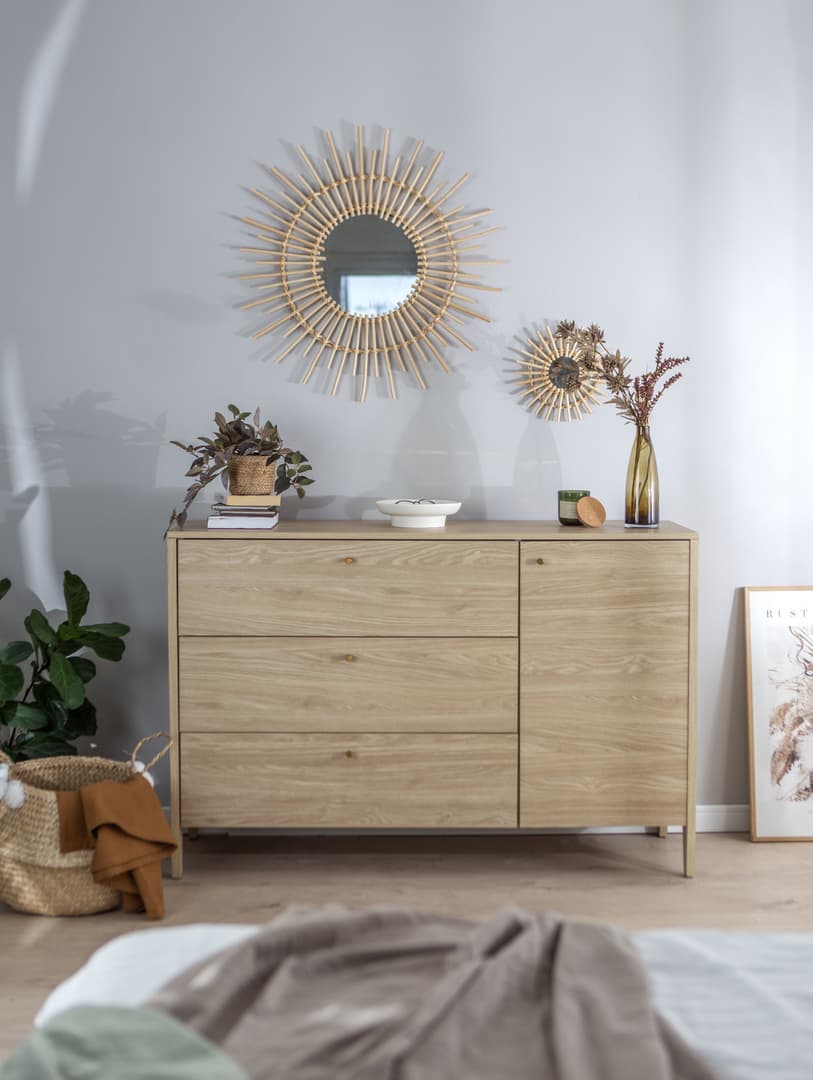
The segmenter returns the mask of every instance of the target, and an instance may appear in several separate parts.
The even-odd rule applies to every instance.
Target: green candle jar
[[[577,516],[576,509],[576,503],[582,498],[590,495],[590,490],[558,490],[558,519],[561,524],[567,526],[580,526],[580,522]]]

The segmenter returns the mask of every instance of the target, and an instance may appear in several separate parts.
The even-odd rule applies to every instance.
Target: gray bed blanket
[[[193,1028],[244,1067],[252,1080],[537,1080],[711,1080],[712,1072],[656,1014],[637,952],[623,931],[507,907],[481,923],[387,907],[357,912],[333,907],[301,910],[283,917],[258,935],[185,972],[152,998],[151,1004]]]

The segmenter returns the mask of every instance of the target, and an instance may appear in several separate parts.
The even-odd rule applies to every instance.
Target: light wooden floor
[[[196,922],[265,922],[291,902],[314,904],[340,902],[352,907],[384,903],[481,917],[508,902],[536,911],[547,909],[576,917],[605,920],[624,927],[709,927],[766,931],[813,931],[813,846],[801,844],[751,844],[745,835],[704,834],[699,837],[697,878],[688,881],[681,876],[681,837],[676,834],[664,839],[641,834],[548,836],[207,837],[186,845],[186,874],[181,882],[166,881],[167,919],[158,926]],[[93,950],[120,933],[149,927],[143,917],[113,913],[82,918],[52,919],[18,915],[0,905],[0,1062],[27,1031],[38,1006],[53,987],[84,962]]]

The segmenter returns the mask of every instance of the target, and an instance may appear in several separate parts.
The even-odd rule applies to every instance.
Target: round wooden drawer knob
[[[353,757],[353,752],[349,749],[345,751],[345,755],[348,759]]]
[[[544,563],[544,559],[540,557],[536,561],[538,565],[543,565]]]
[[[350,565],[354,563],[355,559],[352,557],[347,557],[343,560],[346,565]]]
[[[355,655],[351,654],[347,654],[344,658],[346,662],[354,662],[356,658]]]

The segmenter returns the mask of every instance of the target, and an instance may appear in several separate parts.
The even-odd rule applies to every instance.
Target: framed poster
[[[775,587],[750,587],[745,589],[745,611],[751,795],[751,840],[813,840],[813,590],[812,586],[795,588]]]

